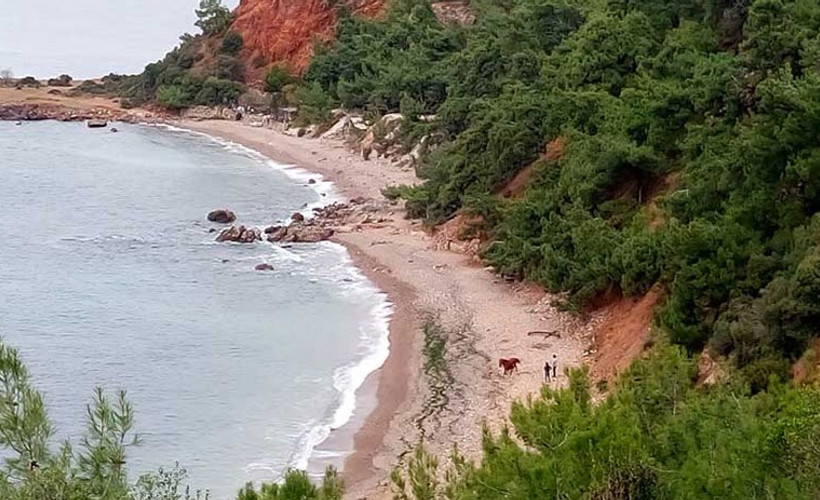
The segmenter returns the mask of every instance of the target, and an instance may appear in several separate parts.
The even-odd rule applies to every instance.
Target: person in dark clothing
[[[557,355],[553,353],[552,362],[552,370],[553,378],[557,379]]]
[[[547,360],[544,365],[544,373],[546,383],[551,381],[551,375],[550,377],[551,372],[551,368],[549,363]]]

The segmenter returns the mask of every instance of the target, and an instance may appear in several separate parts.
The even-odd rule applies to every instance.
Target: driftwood
[[[543,335],[545,338],[553,336],[560,339],[561,337],[560,333],[554,330],[550,331],[531,331],[527,333],[528,336],[539,335]]]

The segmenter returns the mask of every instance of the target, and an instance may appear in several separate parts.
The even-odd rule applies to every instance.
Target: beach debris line
[[[228,209],[218,209],[212,211],[208,214],[207,219],[212,222],[223,224],[227,224],[232,223],[236,220],[236,214],[232,211]]]
[[[553,336],[559,339],[561,338],[561,334],[555,330],[551,330],[545,331],[536,330],[534,331],[529,331],[527,334],[528,336],[541,335],[545,337],[546,338]]]

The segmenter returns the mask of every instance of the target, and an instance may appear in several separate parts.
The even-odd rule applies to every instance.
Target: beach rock
[[[217,236],[216,241],[219,242],[226,242],[251,243],[255,241],[262,240],[262,232],[257,228],[247,228],[244,226],[232,226],[224,230]]]
[[[235,213],[230,210],[226,209],[219,209],[210,212],[207,217],[209,221],[224,224],[228,224],[233,222],[237,219]]]
[[[270,233],[267,239],[270,242],[301,243],[315,243],[330,239],[335,233],[333,229],[320,226],[311,226],[293,225],[289,227],[277,227]]]
[[[288,233],[288,228],[283,226],[273,226],[266,229],[265,232],[268,236],[267,240],[270,242],[278,242],[282,241],[287,237]]]
[[[300,228],[291,235],[289,231],[288,239],[293,238],[290,241],[297,243],[316,243],[330,239],[335,233],[333,229],[315,226],[307,226],[309,227]]]
[[[309,179],[308,182],[309,185],[313,185],[316,184],[316,180],[314,179]]]
[[[275,269],[272,265],[265,263],[256,266],[255,269],[257,271],[272,271]]]
[[[224,230],[217,236],[216,241],[219,242],[232,241],[236,241],[240,238],[242,229],[235,226],[231,226],[231,227]]]
[[[262,241],[262,235],[261,231],[257,228],[249,228],[242,232],[240,239],[240,242],[245,243],[251,243],[257,241]]]
[[[340,120],[336,122],[333,126],[321,135],[321,138],[326,139],[341,139],[346,138],[352,125],[351,120],[349,116],[343,116]]]
[[[305,217],[301,213],[297,212],[291,216],[291,219],[295,222],[303,222],[305,221]]]
[[[224,107],[194,106],[193,107],[186,109],[181,112],[181,116],[185,119],[196,121],[211,120],[236,120],[236,112],[230,108]]]

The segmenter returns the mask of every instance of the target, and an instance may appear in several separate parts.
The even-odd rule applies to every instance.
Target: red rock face
[[[337,5],[346,5],[354,14],[369,17],[375,16],[383,10],[386,0],[242,0],[236,11],[233,29],[242,34],[244,41],[243,57],[250,81],[258,81],[263,73],[265,65],[277,62],[282,63],[295,74],[300,74],[308,67],[315,43],[330,40],[335,33]]]

